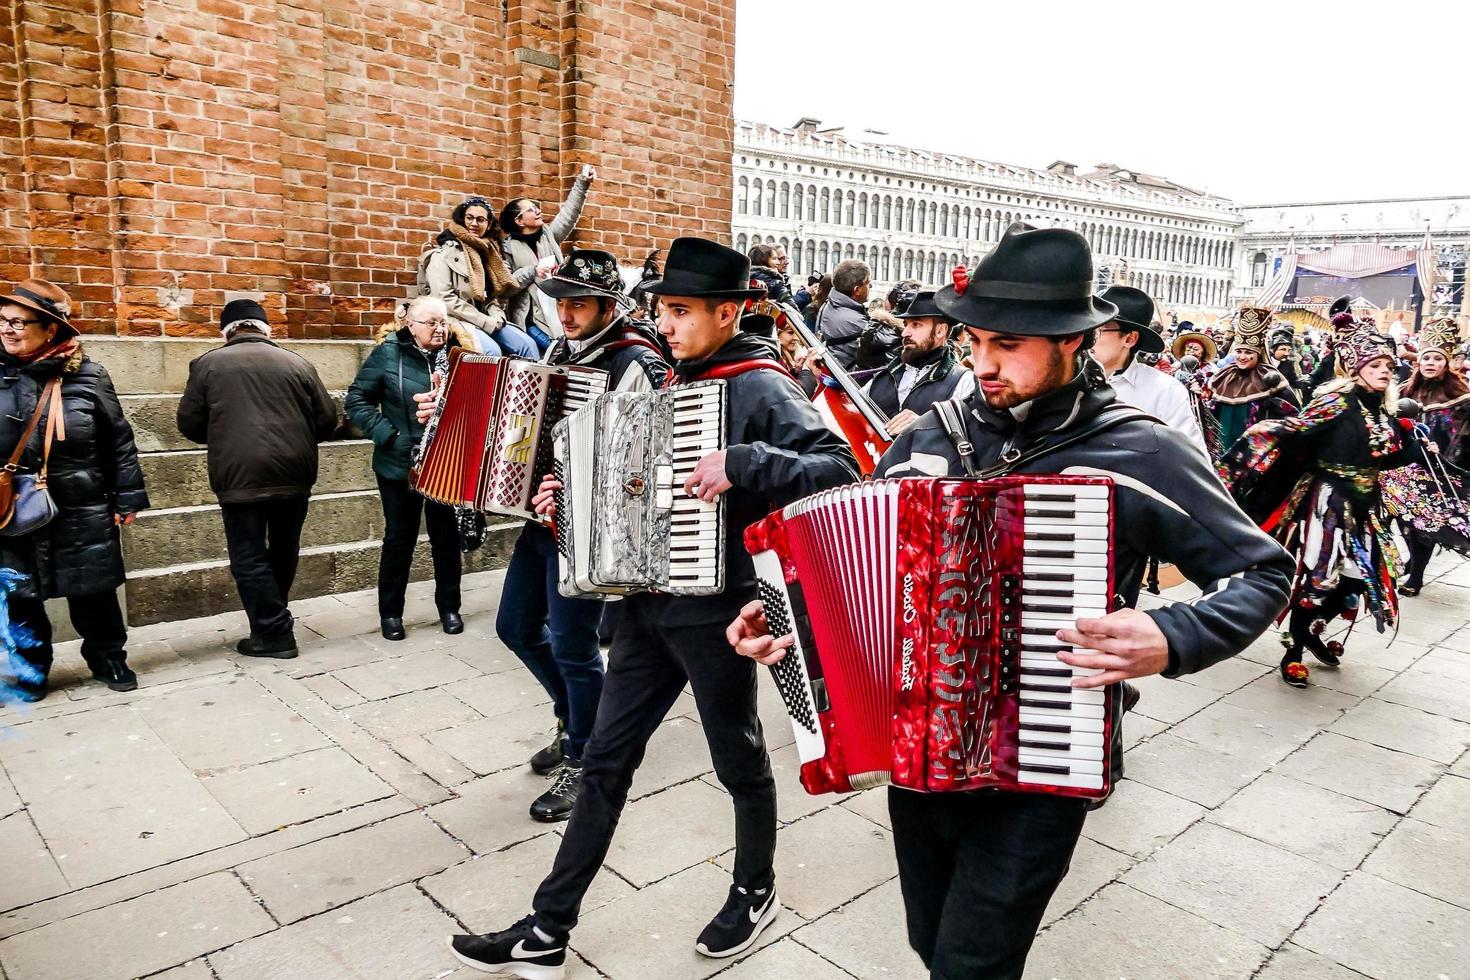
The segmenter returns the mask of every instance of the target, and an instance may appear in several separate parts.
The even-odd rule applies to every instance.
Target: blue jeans
[[[551,532],[542,526],[527,525],[516,543],[506,576],[496,622],[497,635],[524,663],[553,700],[556,716],[566,727],[568,755],[580,759],[595,722],[604,679],[604,668],[597,635],[603,607],[602,600],[563,597],[558,590],[557,550]]]
[[[533,359],[539,358],[541,351],[536,342],[522,329],[514,325],[506,324],[496,331],[492,336],[501,353]]]

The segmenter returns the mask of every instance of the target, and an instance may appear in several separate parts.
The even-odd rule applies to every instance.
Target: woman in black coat
[[[43,604],[47,598],[66,598],[72,622],[82,637],[82,653],[96,678],[119,692],[136,688],[136,677],[126,663],[126,628],[116,592],[125,579],[118,529],[149,505],[133,434],[105,368],[88,358],[68,318],[69,303],[63,290],[44,280],[27,280],[0,298],[0,455],[8,457],[20,440],[48,381],[60,377],[65,438],[52,441],[48,466],[49,490],[59,512],[49,524],[25,536],[0,536],[0,566],[16,573],[8,600],[8,622],[15,642],[27,637],[14,635],[14,626],[25,625],[36,641],[29,648],[18,642],[11,661],[16,691],[24,701],[43,699],[52,659],[51,626]],[[20,473],[34,473],[40,468],[47,421],[44,414],[20,462]]]

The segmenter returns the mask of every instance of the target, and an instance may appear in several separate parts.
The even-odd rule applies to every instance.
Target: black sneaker
[[[565,758],[565,726],[559,721],[553,733],[551,743],[534,753],[530,760],[530,764],[534,773],[544,776],[549,775],[562,764]]]
[[[695,948],[702,955],[713,958],[724,958],[739,954],[752,946],[760,934],[776,917],[779,906],[773,887],[751,891],[732,885],[726,904],[698,937]]]
[[[99,663],[91,669],[93,678],[103,683],[110,689],[116,692],[129,692],[137,689],[137,675],[128,667],[124,661],[110,659]]]
[[[532,803],[529,811],[532,818],[540,822],[559,822],[568,819],[577,799],[583,770],[580,760],[567,758],[555,772],[552,786]]]
[[[566,938],[545,942],[534,933],[532,916],[527,916],[505,931],[480,935],[455,935],[448,940],[451,951],[460,962],[482,972],[507,974],[531,980],[561,980],[565,976]]]

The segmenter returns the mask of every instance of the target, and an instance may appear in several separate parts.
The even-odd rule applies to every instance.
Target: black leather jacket
[[[1168,639],[1170,662],[1166,677],[1193,673],[1239,653],[1267,629],[1286,604],[1293,568],[1289,555],[1238,508],[1200,452],[1180,432],[1153,420],[1128,421],[1099,435],[1017,467],[1017,472],[1054,473],[1107,476],[1115,480],[1114,549],[1115,587],[1127,605],[1134,605],[1148,558],[1172,563],[1205,593],[1199,600],[1147,611]],[[1086,426],[1117,399],[1094,361],[1084,357],[1082,370],[1073,382],[1033,401],[1023,421],[1017,423],[1011,412],[990,410],[979,390],[964,402],[969,437],[979,466],[993,465],[1008,448],[1023,450]],[[962,475],[958,452],[932,411],[899,436],[881,460],[875,477]],[[1121,775],[1121,741],[1114,741],[1114,775]],[[1120,716],[1113,729],[1121,739]]]

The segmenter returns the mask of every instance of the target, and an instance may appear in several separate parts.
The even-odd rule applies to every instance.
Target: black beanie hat
[[[246,299],[236,299],[226,304],[221,314],[220,325],[221,331],[226,331],[231,324],[243,320],[258,320],[264,323],[268,323],[266,312],[260,304],[254,300]]]

